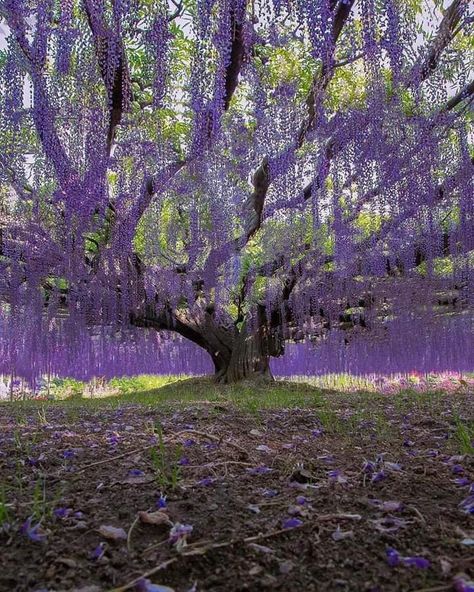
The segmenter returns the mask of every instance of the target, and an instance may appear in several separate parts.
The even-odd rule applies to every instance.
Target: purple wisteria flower
[[[66,518],[70,515],[73,510],[70,508],[57,507],[59,508],[55,508],[53,512],[54,516],[60,519]]]
[[[386,549],[386,556],[388,565],[392,567],[398,566],[400,562],[400,556],[398,552],[393,548],[390,547]]]
[[[175,546],[179,550],[183,548],[187,543],[187,539],[193,530],[193,526],[177,522],[173,526],[170,531],[169,536],[169,542]]]
[[[211,477],[205,477],[197,482],[197,485],[204,486],[208,486],[212,485],[215,481],[215,479]]]
[[[161,493],[160,495],[156,502],[156,507],[160,509],[166,508],[167,506],[167,496],[163,496]]]
[[[461,502],[459,506],[461,509],[461,511],[467,514],[474,514],[474,495],[470,495],[470,496],[463,500]]]
[[[179,459],[177,464],[181,466],[186,466],[190,465],[190,461],[189,458],[185,457],[183,457]]]
[[[42,542],[46,541],[46,535],[42,529],[40,523],[34,524],[32,522],[32,517],[29,517],[23,524],[20,528],[20,532],[28,537],[31,541],[36,542]]]
[[[471,485],[470,484],[470,479],[466,477],[462,477],[458,478],[455,478],[453,482],[457,485],[462,487]]]
[[[373,474],[371,480],[372,483],[376,483],[381,481],[385,479],[386,477],[386,473],[382,470]]]
[[[303,522],[301,519],[294,517],[286,519],[285,519],[282,524],[283,529],[289,529],[296,528],[302,526]]]
[[[90,557],[92,560],[97,561],[101,559],[105,552],[107,546],[105,542],[102,542],[91,552]]]
[[[149,579],[142,578],[136,582],[135,587],[135,592],[175,592],[170,587],[152,583]]]
[[[340,469],[336,469],[328,472],[328,477],[330,481],[330,482],[335,483],[344,484],[348,482],[348,481],[347,477],[345,477]]]
[[[195,440],[191,439],[185,439],[183,443],[184,446],[186,447],[190,447],[194,445],[195,445]]]
[[[113,433],[107,437],[107,442],[109,445],[114,447],[118,445],[120,437],[119,434],[118,434],[114,432],[115,433]]]
[[[421,557],[416,556],[412,557],[404,557],[403,560],[404,565],[411,566],[413,566],[420,569],[427,569],[430,567],[430,563],[428,559]]]
[[[144,476],[145,472],[139,469],[131,469],[128,471],[128,475],[132,477],[137,477]]]
[[[273,489],[269,489],[267,488],[262,490],[261,489],[261,494],[263,497],[270,498],[275,497],[277,494],[278,496],[278,491]]]
[[[365,460],[362,467],[363,472],[367,474],[371,474],[375,472],[376,466],[374,462]]]
[[[75,452],[72,450],[68,450],[70,449],[63,451],[63,458],[68,459],[70,459],[74,457],[75,456]]]
[[[415,567],[419,569],[428,569],[430,566],[430,562],[425,558],[418,556],[408,556],[404,557],[400,555],[398,551],[390,547],[386,549],[386,554],[387,562],[391,567],[395,567],[400,565],[411,566]]]
[[[453,587],[456,592],[474,592],[474,581],[468,579],[468,577],[464,574],[458,574],[453,580]]]

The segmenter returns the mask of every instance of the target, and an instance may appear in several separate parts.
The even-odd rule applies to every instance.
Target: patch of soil
[[[225,404],[197,404],[184,410],[125,405],[119,408],[48,406],[44,413],[33,407],[0,406],[0,540],[1,550],[0,591],[67,591],[146,590],[151,583],[166,585],[179,592],[195,591],[384,591],[451,590],[457,573],[474,576],[472,502],[473,457],[461,453],[455,435],[455,408],[472,420],[472,395],[436,397],[431,405],[420,406],[400,397],[377,398],[364,410],[357,395],[329,396],[323,409],[264,410],[250,415]],[[149,514],[159,511],[166,515],[161,519]]]

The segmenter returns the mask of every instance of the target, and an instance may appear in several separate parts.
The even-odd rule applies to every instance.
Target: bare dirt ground
[[[167,590],[159,585],[181,592],[262,590],[301,591],[414,591],[470,590],[468,580],[474,576],[473,486],[474,466],[469,431],[473,419],[472,394],[375,396],[314,392],[309,387],[292,386],[290,394],[304,390],[302,408],[243,409],[224,396],[183,405],[147,405],[116,399],[113,404],[0,405],[0,591],[52,591]]]

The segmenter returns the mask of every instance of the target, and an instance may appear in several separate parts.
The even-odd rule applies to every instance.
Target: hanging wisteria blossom
[[[381,354],[390,370],[405,370],[408,362],[433,370],[447,361],[460,369],[473,343],[474,269],[474,189],[472,43],[473,4],[465,0],[404,2],[397,0],[155,0],[1,0],[0,102],[0,372],[33,378],[47,372],[86,376],[153,369],[153,361],[170,355],[187,362],[186,370],[201,372],[214,367],[218,381],[230,382],[256,375],[270,377],[270,360],[304,340],[303,357],[327,344],[324,363],[329,370],[343,357],[354,371],[372,370]],[[201,357],[181,340],[173,342],[164,331],[178,334],[203,350]]]

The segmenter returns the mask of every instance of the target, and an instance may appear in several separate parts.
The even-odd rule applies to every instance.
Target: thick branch
[[[112,32],[103,19],[99,20],[91,5],[91,0],[84,0],[84,6],[88,21],[93,37],[96,54],[102,78],[106,87],[109,105],[109,124],[106,145],[107,156],[110,156],[117,128],[121,121],[123,113],[128,109],[132,98],[130,75],[123,41],[117,32]],[[108,70],[112,66],[112,73]]]
[[[332,28],[332,37],[333,47],[320,69],[315,75],[306,102],[308,113],[299,130],[296,141],[291,150],[297,151],[303,144],[309,131],[311,130],[315,123],[317,107],[334,74],[336,64],[333,63],[335,47],[343,28],[349,16],[355,0],[349,0],[345,2],[341,2],[337,7],[334,17]],[[261,228],[263,207],[271,182],[268,159],[266,156],[255,172],[252,180],[253,190],[246,202],[245,231],[248,240]],[[331,8],[336,7],[336,2],[332,2]]]
[[[243,31],[243,22],[238,19],[234,8],[232,12],[231,24],[232,34],[232,42],[230,54],[230,60],[226,70],[225,85],[224,110],[227,111],[230,105],[231,100],[238,84],[238,78],[242,67],[245,50]]]
[[[446,11],[440,25],[436,35],[423,54],[419,62],[415,63],[411,69],[408,78],[408,87],[417,86],[427,79],[436,69],[442,54],[458,32],[456,28],[460,21],[468,5],[468,0],[454,0]]]
[[[17,43],[25,58],[27,69],[33,82],[34,94],[33,121],[43,149],[47,157],[53,165],[59,182],[62,187],[66,188],[71,180],[76,175],[74,171],[54,125],[55,115],[50,103],[42,64],[35,60],[36,48],[31,47],[27,39],[27,27],[24,19],[14,2],[9,2],[5,8],[4,13],[7,23],[14,35]]]

